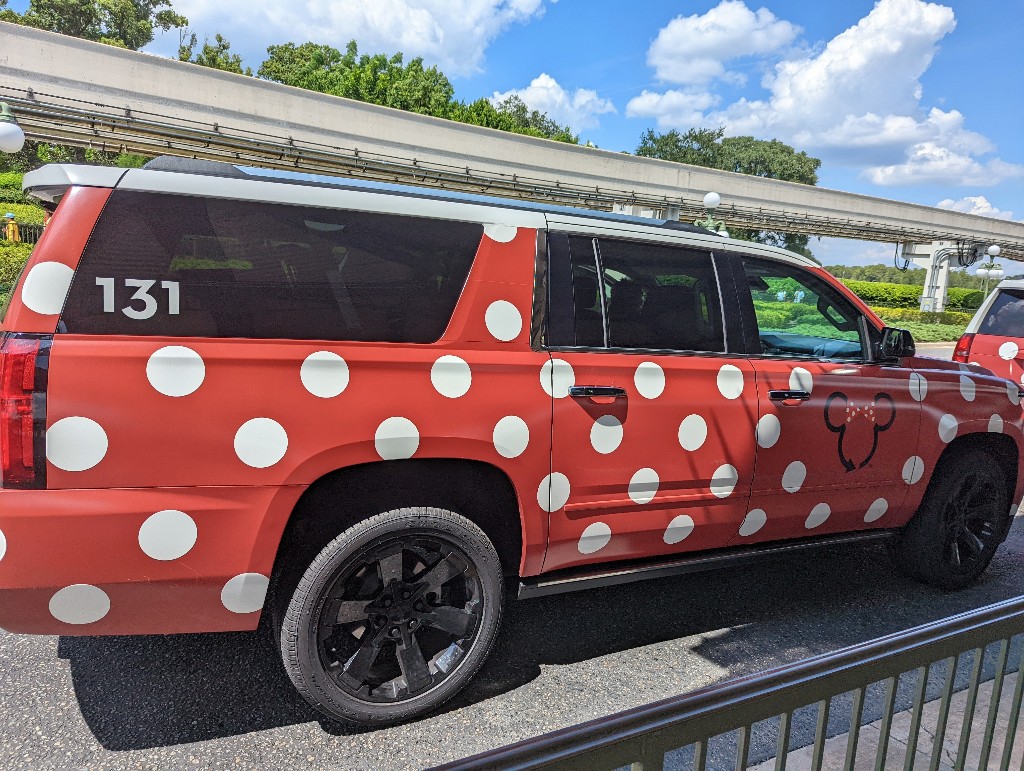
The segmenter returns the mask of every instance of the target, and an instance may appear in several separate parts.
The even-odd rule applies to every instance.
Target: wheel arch
[[[988,432],[975,432],[956,437],[945,448],[937,461],[933,475],[939,473],[946,461],[956,455],[984,452],[990,455],[998,462],[1004,473],[1007,481],[1007,495],[1012,505],[1019,502],[1016,493],[1018,482],[1019,460],[1019,451],[1017,443],[1010,437],[1002,433]]]
[[[350,526],[373,515],[405,507],[424,506],[450,510],[471,520],[485,532],[497,550],[504,574],[518,578],[523,550],[523,527],[520,503],[513,482],[503,470],[486,462],[463,459],[428,458],[365,463],[336,469],[315,480],[303,493],[289,515],[277,548],[272,575],[273,595],[288,597],[305,569],[325,545]]]

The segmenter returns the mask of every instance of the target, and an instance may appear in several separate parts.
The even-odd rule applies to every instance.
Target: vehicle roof
[[[149,162],[141,170],[77,164],[51,164],[24,175],[23,190],[42,200],[55,201],[71,186],[100,187],[316,206],[381,210],[393,213],[568,231],[591,228],[613,235],[635,234],[650,238],[711,248],[738,250],[805,266],[816,264],[806,257],[772,246],[724,237],[699,227],[681,222],[446,190],[304,173],[237,166],[225,163],[164,156]]]

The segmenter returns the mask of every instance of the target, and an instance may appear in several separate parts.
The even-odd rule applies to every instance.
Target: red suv
[[[58,206],[9,301],[0,350],[0,627],[24,633],[100,635],[252,630],[266,614],[290,678],[309,701],[331,717],[378,724],[419,715],[448,699],[471,678],[493,646],[508,586],[524,597],[691,571],[839,541],[889,540],[901,568],[940,587],[962,587],[982,573],[1006,534],[1022,492],[1019,387],[976,366],[916,357],[910,334],[889,328],[829,274],[800,256],[674,223],[418,189],[247,171],[222,164],[159,158],[141,170],[52,165],[26,175],[25,190]]]

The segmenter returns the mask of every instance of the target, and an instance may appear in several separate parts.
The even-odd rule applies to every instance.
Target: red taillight
[[[973,341],[975,336],[974,333],[966,333],[959,338],[952,356],[952,360],[958,362],[967,363]]]
[[[0,488],[37,489],[45,487],[45,410],[46,362],[50,339],[42,336],[6,334],[0,343]]]

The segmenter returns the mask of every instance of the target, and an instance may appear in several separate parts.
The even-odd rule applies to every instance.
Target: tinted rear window
[[[483,231],[482,225],[405,216],[124,191],[114,191],[76,273],[62,319],[62,330],[70,333],[379,341],[428,343],[441,337],[464,285]]]
[[[1024,337],[1024,290],[1016,289],[1000,289],[997,293],[992,306],[980,326],[978,332],[982,334],[988,334],[1006,337]]]

